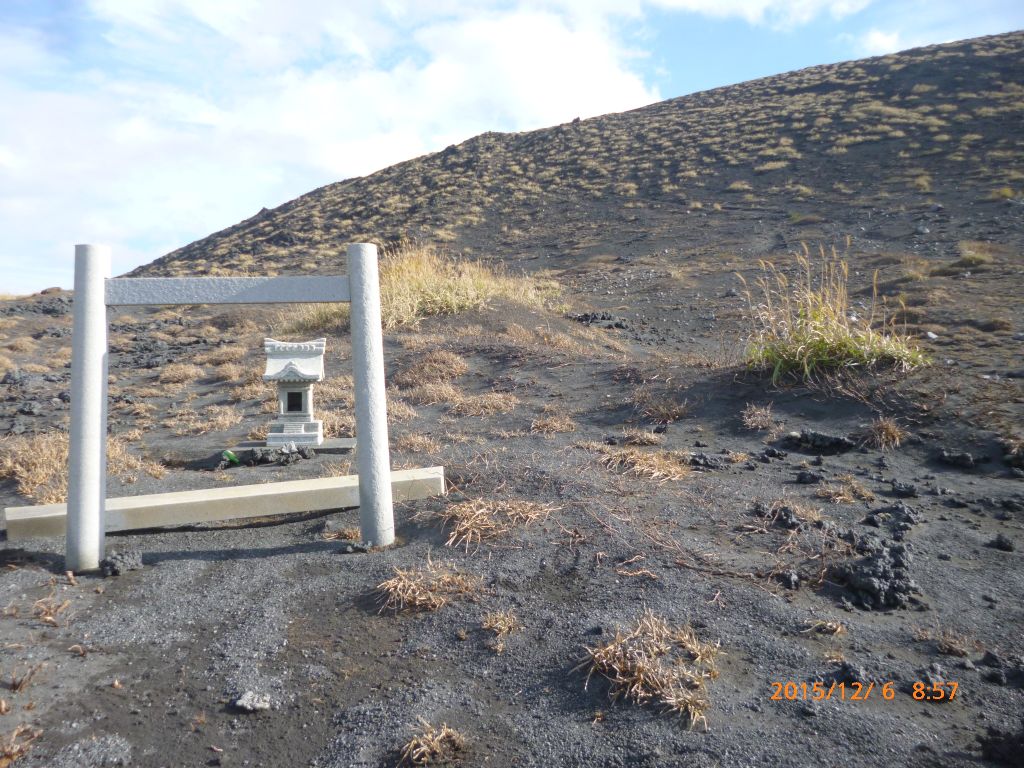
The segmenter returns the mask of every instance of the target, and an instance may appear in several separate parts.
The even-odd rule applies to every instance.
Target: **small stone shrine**
[[[276,383],[278,390],[278,414],[269,428],[266,442],[267,446],[282,446],[293,442],[297,445],[320,445],[323,441],[323,423],[313,417],[312,384],[324,380],[324,357],[326,337],[306,342],[289,343],[265,338],[264,343],[267,359],[266,370],[262,380]]]

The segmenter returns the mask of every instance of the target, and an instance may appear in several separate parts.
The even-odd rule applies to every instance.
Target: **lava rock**
[[[943,449],[937,459],[944,464],[964,469],[973,469],[976,465],[976,460],[972,454],[968,452],[953,452]]]
[[[788,452],[769,446],[762,451],[757,456],[758,460],[764,463],[770,463],[770,459],[784,459],[788,456]]]
[[[821,474],[805,470],[801,470],[796,476],[796,483],[801,484],[816,484],[822,482],[824,478]]]
[[[128,571],[139,570],[143,568],[142,554],[140,550],[132,549],[127,549],[111,553],[99,564],[104,577],[119,576]]]
[[[988,542],[987,546],[1005,552],[1011,552],[1015,550],[1015,545],[1012,539],[1004,534],[1000,533],[995,538]]]
[[[906,607],[915,594],[919,594],[918,587],[909,574],[911,556],[907,545],[893,542],[886,546],[882,546],[870,554],[854,561],[841,564],[834,569],[837,580],[846,585],[855,603],[867,610]]]
[[[627,329],[628,325],[625,318],[619,317],[606,312],[592,312],[588,313],[570,314],[567,316],[571,319],[589,326],[597,325],[599,327],[607,329]]]
[[[980,744],[983,758],[1007,766],[1021,766],[1021,756],[1024,752],[1024,720],[1020,729],[1016,734],[993,727],[988,727],[986,735],[976,737]]]
[[[917,487],[910,483],[906,483],[893,479],[891,483],[892,494],[899,498],[913,498],[918,496]]]
[[[788,443],[805,452],[824,455],[833,455],[846,452],[854,449],[856,445],[852,440],[844,436],[832,435],[812,430],[803,430],[799,432],[791,432],[786,438]]]
[[[720,470],[726,467],[725,461],[721,458],[702,453],[696,453],[691,455],[689,461],[690,466],[698,469],[707,470]]]

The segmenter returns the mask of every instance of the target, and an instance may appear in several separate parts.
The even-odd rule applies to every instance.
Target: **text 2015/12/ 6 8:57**
[[[866,701],[873,696],[888,701],[895,699],[897,691],[893,681],[881,683],[870,682],[866,683],[856,682],[847,683],[834,681],[827,685],[822,682],[789,682],[771,682],[772,691],[771,700],[811,700],[815,701],[835,699],[846,701]],[[919,701],[953,701],[958,690],[958,682],[938,682],[930,684],[918,681],[912,684],[911,697]]]

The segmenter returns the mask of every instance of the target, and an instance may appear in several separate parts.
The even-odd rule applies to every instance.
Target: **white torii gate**
[[[358,446],[357,457],[361,536],[365,544],[387,546],[394,542],[393,500],[387,425],[377,248],[373,244],[357,243],[347,246],[348,275],[328,276],[167,278],[111,278],[111,248],[98,245],[75,245],[70,441],[65,568],[76,572],[97,569],[104,556],[106,487],[107,379],[107,306],[249,303],[298,303],[351,302],[352,355]]]

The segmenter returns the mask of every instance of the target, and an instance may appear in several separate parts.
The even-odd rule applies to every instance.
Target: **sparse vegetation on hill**
[[[392,166],[364,177],[333,183],[187,246],[139,270],[138,274],[229,274],[235,272],[341,272],[345,256],[338,243],[368,241],[389,245],[411,237],[448,246],[453,253],[491,254],[500,245],[527,253],[559,243],[541,224],[553,216],[559,223],[606,227],[623,211],[622,224],[630,223],[629,211],[710,211],[718,208],[783,211],[795,198],[824,205],[856,203],[877,184],[871,169],[882,169],[897,187],[923,203],[964,194],[989,206],[1020,199],[1021,175],[1017,137],[1024,106],[1019,63],[1024,53],[1024,34],[1014,33],[807,69],[672,99],[635,110],[519,134],[487,133],[441,151]],[[570,252],[586,248],[586,237],[561,241]]]

